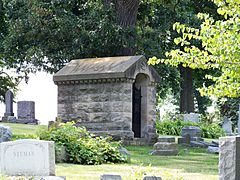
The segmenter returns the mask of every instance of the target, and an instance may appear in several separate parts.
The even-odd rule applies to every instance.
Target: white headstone
[[[34,140],[27,139],[25,140],[19,140],[10,142],[6,142],[0,143],[0,174],[3,174],[11,176],[50,176],[55,175],[55,159],[54,142],[50,141]]]
[[[190,114],[183,114],[183,117],[184,121],[188,121],[198,123],[200,120],[200,114],[192,113],[188,113]]]

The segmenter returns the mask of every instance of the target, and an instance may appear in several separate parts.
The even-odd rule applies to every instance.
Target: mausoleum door
[[[134,137],[140,138],[141,136],[141,96],[142,98],[141,93],[141,87],[138,89],[139,88],[135,87],[135,83],[133,86],[133,109],[132,113],[133,111],[132,128],[134,133]]]

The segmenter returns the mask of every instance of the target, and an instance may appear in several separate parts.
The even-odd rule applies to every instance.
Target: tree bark
[[[138,11],[140,0],[117,0],[116,3],[117,21],[117,23],[122,27],[126,27],[124,28],[131,27],[135,27],[136,24]]]
[[[108,7],[112,1],[113,0],[103,0],[103,2],[104,6]]]
[[[103,0],[104,5],[107,7],[111,4],[109,3],[114,3],[116,12],[117,20],[116,24],[117,23],[120,26],[125,29],[130,28],[135,28],[137,20],[137,17],[140,0]],[[135,53],[135,51],[133,47],[121,47],[119,50],[118,55],[134,55]],[[130,38],[129,36],[129,41],[135,41],[134,38],[136,37],[132,36]]]
[[[193,79],[192,70],[189,68],[185,68],[181,66],[179,67],[180,71],[181,81],[180,100],[180,112],[183,113],[187,113],[194,112],[194,94]]]
[[[116,3],[116,4],[117,24],[126,29],[129,28],[130,28],[134,29],[136,25],[137,19],[138,10],[139,6],[140,0],[117,0]],[[124,47],[124,46],[120,48],[118,54],[126,56],[127,55],[134,55],[135,53],[135,48],[133,47]],[[135,38],[133,34],[132,36],[128,37],[129,41],[135,42]]]

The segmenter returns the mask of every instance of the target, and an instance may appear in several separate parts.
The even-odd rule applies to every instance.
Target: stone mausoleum
[[[117,57],[97,58],[73,60],[53,76],[53,80],[58,87],[58,115],[64,122],[71,121],[75,121],[79,125],[84,126],[93,133],[99,135],[110,135],[114,138],[128,141],[137,138],[145,139],[149,143],[154,141],[157,139],[155,126],[156,114],[156,86],[160,79],[154,68],[148,65],[144,56],[125,56],[123,57]]]

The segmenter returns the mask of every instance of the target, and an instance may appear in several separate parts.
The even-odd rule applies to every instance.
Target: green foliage
[[[161,135],[173,135],[177,136],[181,135],[181,131],[184,126],[194,126],[198,125],[196,123],[186,122],[185,122],[181,120],[169,121],[171,120],[167,120],[163,121],[157,121],[156,125],[157,133]]]
[[[197,126],[201,129],[202,133],[202,135],[200,135],[204,138],[218,138],[225,135],[224,131],[223,130],[219,125],[215,124],[209,124],[201,122],[199,123],[190,122],[186,122],[181,120],[172,121],[168,120],[164,121],[161,122],[159,120],[156,124],[157,133],[161,135],[172,135],[179,136],[181,135],[181,131],[184,126]]]
[[[108,9],[104,8],[102,1],[85,0],[77,1],[73,0],[67,1],[46,1],[42,0],[38,1],[34,0],[18,1],[12,0],[8,1],[4,0],[4,6],[6,10],[6,17],[8,24],[8,31],[5,36],[4,41],[4,50],[6,59],[13,61],[6,61],[19,70],[29,72],[41,69],[51,72],[57,71],[68,62],[72,59],[91,57],[111,56],[116,55],[120,45],[130,46],[125,36],[132,33],[126,30],[129,33],[124,33],[124,30],[116,24],[113,8],[109,7]]]
[[[221,75],[218,76],[214,75],[209,75],[205,77],[215,82],[214,84],[200,90],[202,94],[214,95],[220,97],[228,96],[229,97],[239,97],[240,95],[239,91],[240,81],[240,63],[239,59],[240,53],[240,38],[239,34],[240,24],[240,1],[224,1],[216,0],[214,1],[218,6],[218,13],[224,17],[224,20],[215,20],[207,14],[199,14],[198,17],[203,20],[200,29],[187,26],[178,22],[173,27],[178,33],[182,35],[174,40],[175,43],[184,47],[165,53],[168,59],[162,59],[162,60],[155,58],[150,59],[149,63],[154,64],[161,62],[175,66],[181,64],[186,67],[189,67],[193,69],[199,68],[204,69],[216,69],[221,71]],[[197,41],[201,42],[201,48],[193,44],[193,41]]]
[[[49,140],[54,141],[57,145],[61,145],[65,146],[68,156],[68,162],[72,163],[81,164],[94,164],[111,163],[115,163],[124,162],[128,159],[122,155],[119,151],[120,144],[116,142],[110,142],[110,137],[96,137],[88,132],[85,128],[81,127],[76,127],[74,123],[69,122],[65,124],[61,124],[58,128],[53,128],[47,131],[43,131],[40,135],[40,139],[45,140]]]
[[[215,16],[216,12],[216,8],[215,4],[206,0],[199,1],[193,0],[176,1],[176,0],[161,1],[157,0],[141,0],[140,2],[138,18],[137,31],[137,53],[143,54],[148,58],[154,56],[165,58],[165,52],[169,51],[177,46],[173,41],[177,34],[172,28],[173,24],[176,22],[186,23],[195,27],[200,27],[201,21],[195,16],[199,12],[209,13]],[[170,89],[175,96],[175,98],[178,98],[180,89],[180,78],[179,73],[177,69],[168,65],[159,63],[155,65],[155,67],[159,74],[162,82],[158,86],[158,94],[162,97],[160,98],[165,98],[169,89]],[[202,87],[202,83],[195,88]],[[200,83],[195,83],[196,86]],[[196,78],[195,81],[199,81]],[[201,83],[203,81],[201,78]]]
[[[12,139],[12,140],[25,139],[38,139],[39,138],[37,134],[13,134]]]
[[[0,23],[2,18],[4,22],[0,24],[5,26],[1,34],[3,35],[0,52],[4,55],[0,58],[6,63],[5,66],[27,74],[42,69],[52,73],[57,71],[72,59],[81,58],[111,56],[121,55],[119,52],[120,47],[132,48],[138,54],[144,54],[147,58],[154,55],[159,57],[163,57],[165,52],[175,47],[173,40],[177,33],[172,30],[173,23],[177,21],[192,24],[199,24],[195,16],[196,12],[211,12],[215,9],[213,5],[206,0],[199,2],[190,0],[180,1],[170,0],[166,1],[152,0],[143,0],[139,1],[138,17],[136,26],[128,29],[120,27],[117,23],[117,19],[116,8],[114,4],[106,8],[103,4],[103,0],[66,0],[56,1],[34,0],[17,1],[15,0],[1,0],[4,10],[0,12]],[[157,69],[162,79],[158,89],[160,95],[164,97],[169,88],[176,94],[179,90],[179,75],[177,70],[169,66],[161,65],[157,65]]]
[[[5,98],[5,94],[10,88],[14,93],[17,89],[18,81],[18,78],[14,78],[10,76],[1,68],[1,63],[0,65],[0,102],[4,102]]]
[[[239,112],[240,99],[238,98],[219,98],[217,102],[217,105],[218,103],[220,113],[221,113],[222,118],[223,120],[225,116],[226,117],[230,119],[233,124],[233,127],[237,127],[237,122],[239,117],[239,113],[238,110]]]
[[[8,89],[17,90],[16,85],[17,87],[18,79],[16,78],[14,78],[10,76],[9,75],[6,71],[5,66],[6,68],[6,64],[3,59],[4,55],[3,53],[4,49],[3,43],[5,36],[5,35],[7,31],[7,24],[5,20],[6,18],[5,10],[3,6],[3,2],[4,1],[0,0],[0,102],[4,101],[5,95],[5,94]]]
[[[201,130],[202,134],[201,136],[204,138],[216,139],[217,138],[224,136],[225,134],[224,130],[218,125],[216,124],[208,124],[200,123],[202,124],[198,124]]]

